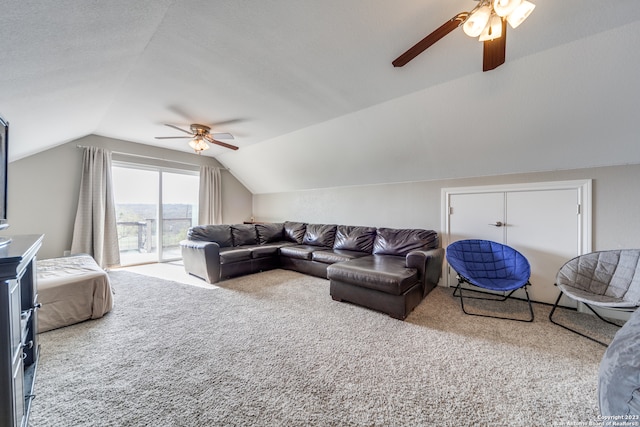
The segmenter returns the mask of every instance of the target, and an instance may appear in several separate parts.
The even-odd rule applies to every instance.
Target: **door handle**
[[[497,227],[501,227],[505,225],[507,224],[505,224],[500,221],[496,221],[495,223],[491,224],[489,224],[489,225]]]

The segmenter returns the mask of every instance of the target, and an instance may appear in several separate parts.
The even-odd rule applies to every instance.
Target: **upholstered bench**
[[[37,278],[38,300],[41,304],[38,314],[38,332],[43,332],[81,322],[87,320],[100,318],[112,309],[113,305],[112,291],[107,273],[99,267],[91,256],[84,254],[67,257],[41,260],[37,260]]]

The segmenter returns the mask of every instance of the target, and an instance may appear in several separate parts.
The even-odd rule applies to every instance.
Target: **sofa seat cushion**
[[[251,257],[253,259],[276,256],[278,254],[279,248],[277,245],[262,245],[258,246],[250,247]]]
[[[262,245],[258,245],[249,247],[251,254],[251,258],[255,259],[260,258],[270,257],[277,256],[281,247],[296,245],[292,242],[275,242]]]
[[[417,268],[406,268],[406,262],[404,257],[388,256],[370,255],[365,257],[357,258],[352,260],[331,265],[327,268],[327,276],[330,280],[346,283],[395,295],[401,295],[416,284],[418,280]]]
[[[312,253],[312,260],[328,264],[333,264],[337,262],[341,262],[370,255],[369,253],[365,252],[345,250],[338,250],[334,249],[332,250],[317,250]]]
[[[250,247],[231,247],[227,248],[220,248],[220,264],[227,264],[251,259],[251,251]]]
[[[280,249],[280,255],[291,258],[307,260],[312,260],[312,253],[315,251],[322,250],[322,247],[307,245],[294,245],[292,246],[285,246]]]

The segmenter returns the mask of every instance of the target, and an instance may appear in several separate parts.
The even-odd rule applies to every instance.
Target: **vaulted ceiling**
[[[27,0],[4,6],[0,14],[0,112],[11,124],[10,161],[92,134],[190,152],[185,140],[156,140],[155,136],[176,136],[180,133],[162,124],[168,123],[186,128],[194,122],[213,126],[213,131],[233,133],[238,152],[216,147],[204,152],[226,166],[254,193],[574,168],[640,162],[637,122],[640,109],[640,2],[636,0],[531,0],[538,7],[520,27],[508,30],[506,63],[493,71],[482,73],[482,44],[457,29],[403,68],[393,68],[391,61],[456,13],[471,10],[477,3],[472,0],[114,0],[106,1],[61,0],[54,2]]]

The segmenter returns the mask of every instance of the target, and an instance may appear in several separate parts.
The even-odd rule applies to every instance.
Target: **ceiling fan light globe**
[[[483,30],[479,37],[479,41],[486,41],[491,40],[502,37],[502,18],[496,15],[492,15],[492,16],[485,28]]]
[[[491,15],[491,7],[488,5],[486,5],[481,7],[470,15],[464,23],[463,26],[463,30],[468,36],[473,37],[478,37],[482,32],[487,25]]]
[[[507,16],[513,12],[522,2],[524,0],[493,0],[493,8],[495,12],[498,16],[503,17]]]
[[[195,138],[189,142],[189,146],[195,151],[198,152],[206,150],[210,148],[208,144],[203,140],[200,138]]]
[[[531,13],[534,9],[535,5],[525,0],[524,0],[512,12],[507,16],[507,20],[511,27],[515,28],[521,24]]]

